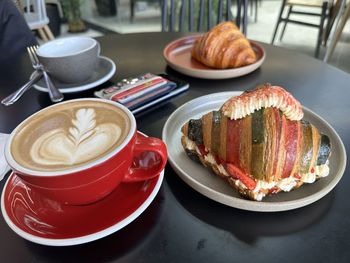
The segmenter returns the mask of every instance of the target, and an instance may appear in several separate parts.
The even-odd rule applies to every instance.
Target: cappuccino
[[[112,104],[96,100],[81,100],[58,104],[52,107],[45,109],[29,118],[18,127],[12,139],[10,150],[13,159],[21,166],[28,169],[38,171],[62,171],[85,165],[101,158],[110,153],[123,143],[130,132],[131,126],[131,121],[128,115],[121,109]]]

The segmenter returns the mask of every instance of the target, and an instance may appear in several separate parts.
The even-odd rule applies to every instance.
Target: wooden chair
[[[322,41],[325,21],[328,15],[328,5],[331,0],[283,0],[280,12],[271,43],[272,44],[274,43],[277,31],[279,26],[281,22],[285,23],[280,36],[281,41],[285,32],[287,23],[291,23],[318,28],[318,35],[315,52],[315,57],[319,57],[319,52]],[[292,19],[290,17],[291,14],[295,14],[307,16],[317,16],[321,18],[318,24],[306,22],[298,20]],[[320,9],[320,13],[302,11],[292,10],[296,7],[307,7],[318,8]],[[288,12],[286,17],[283,17],[284,8],[289,7]]]
[[[162,0],[162,31],[186,31],[193,32],[195,31],[200,32],[207,31],[215,25],[223,21],[233,20],[233,16],[231,12],[231,5],[233,1],[229,0],[199,0],[195,1],[191,0],[183,0],[179,1],[169,0]],[[242,32],[246,35],[247,31],[247,12],[248,0],[236,0],[237,6],[237,13],[235,19],[237,26],[241,28]],[[196,2],[198,6],[195,6]]]
[[[346,0],[342,0],[340,9],[338,13],[338,19],[337,17],[338,22],[333,35],[330,40],[329,46],[328,47],[324,58],[324,62],[329,62],[330,59],[339,40],[343,31],[344,27],[346,24],[350,16],[350,2],[346,3],[348,1]]]
[[[31,30],[37,30],[42,40],[46,42],[54,39],[54,35],[52,33],[48,25],[49,21],[46,12],[45,0],[21,0],[21,4],[24,9],[24,13],[23,14],[26,21],[28,25]]]

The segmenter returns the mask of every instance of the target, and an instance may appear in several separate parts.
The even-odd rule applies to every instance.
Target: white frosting
[[[281,179],[281,180],[276,183],[276,186],[282,190],[286,192],[288,192],[294,188],[296,186],[297,182],[296,183],[296,178],[292,176],[289,176],[291,177]]]
[[[208,162],[213,165],[217,165],[217,163],[214,157],[211,153],[209,153],[204,156],[204,160]]]
[[[256,110],[260,110],[261,108],[274,107],[278,108],[285,114],[288,119],[293,120],[299,120],[303,118],[303,113],[298,111],[297,106],[293,105],[287,105],[286,101],[283,97],[279,97],[277,94],[273,93],[268,95],[263,98],[252,95],[245,103],[239,97],[233,102],[232,106],[227,109],[224,114],[232,119],[236,120],[244,117],[251,114]]]
[[[196,150],[197,146],[196,146],[195,142],[187,138],[189,137],[185,136],[184,138],[185,140],[185,144],[187,149],[190,150]]]
[[[238,179],[235,180],[235,185],[240,189],[247,189],[247,187]]]
[[[267,195],[262,192],[258,192],[260,193],[254,193],[253,196],[255,200],[260,201]]]
[[[117,142],[121,135],[121,128],[113,123],[107,123],[96,125],[95,115],[95,111],[89,108],[87,109],[83,108],[76,111],[76,118],[72,120],[72,126],[66,131],[64,127],[55,129],[42,134],[33,144],[30,151],[30,154],[33,161],[39,164],[46,165],[73,165],[82,163],[98,157],[109,149],[111,145]]]
[[[301,180],[305,183],[314,183],[316,180],[316,174],[315,172],[313,173],[310,172],[310,173],[303,174],[301,178]]]
[[[230,176],[227,172],[223,166],[224,165],[219,164],[221,165],[217,166],[219,171],[220,171],[220,173],[225,175],[226,177]]]
[[[269,183],[261,180],[257,180],[255,190],[254,188],[253,192],[258,192],[262,189],[270,189],[274,187],[275,187],[275,182],[273,182]]]
[[[315,169],[315,173],[320,177],[325,177],[329,175],[329,171],[328,160],[327,163],[322,165],[316,166]]]

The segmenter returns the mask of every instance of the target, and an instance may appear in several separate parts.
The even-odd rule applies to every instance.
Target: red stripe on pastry
[[[227,123],[227,141],[226,158],[227,162],[238,166],[239,164],[239,155],[240,135],[240,129],[239,129],[241,121],[239,120],[228,120]]]
[[[297,121],[290,121],[288,120],[286,124],[285,137],[285,149],[286,153],[284,166],[282,174],[282,178],[286,178],[290,176],[297,158],[298,151],[298,147],[299,129],[299,122]]]
[[[282,128],[282,119],[280,113],[278,109],[274,108],[274,114],[276,126],[275,137],[275,151],[274,155],[275,157],[273,167],[273,174],[275,177],[275,179],[278,179],[278,175],[275,173],[277,172],[278,156],[280,148],[280,143]]]

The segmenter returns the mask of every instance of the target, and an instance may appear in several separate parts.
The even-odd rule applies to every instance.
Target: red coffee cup
[[[167,161],[167,152],[165,144],[159,139],[148,137],[138,132],[136,128],[136,121],[132,113],[125,107],[117,103],[105,100],[104,99],[79,99],[62,102],[46,108],[32,115],[21,123],[11,134],[5,148],[5,156],[9,165],[16,174],[27,184],[36,191],[54,200],[71,205],[80,205],[92,203],[101,199],[113,191],[122,182],[129,183],[143,181],[156,177],[164,168]],[[102,156],[86,163],[69,168],[54,170],[49,170],[50,166],[45,170],[38,170],[27,167],[18,161],[12,153],[11,148],[15,141],[20,139],[19,134],[26,129],[30,132],[34,129],[30,126],[32,122],[37,126],[40,121],[41,116],[59,115],[60,108],[74,108],[80,102],[94,105],[101,104],[108,104],[108,107],[116,107],[116,110],[121,110],[129,120],[130,126],[124,140],[117,146]]]

